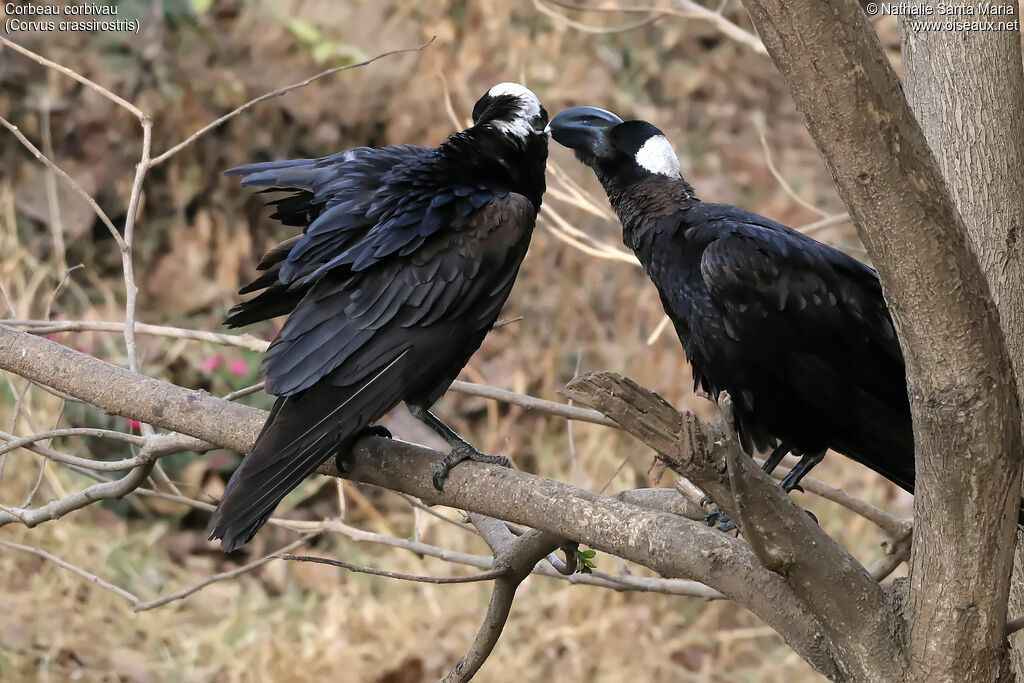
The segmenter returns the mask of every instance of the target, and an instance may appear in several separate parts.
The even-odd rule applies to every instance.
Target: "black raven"
[[[292,193],[277,201],[274,216],[286,225],[304,226],[304,233],[268,251],[258,266],[264,273],[240,292],[264,291],[233,309],[227,323],[234,327],[290,313],[264,360],[267,392],[278,397],[256,442],[230,480],[209,525],[211,539],[220,538],[226,552],[249,541],[283,497],[332,455],[344,456],[352,442],[399,402],[405,401],[411,412],[446,439],[453,451],[439,465],[433,482],[439,487],[451,466],[466,459],[505,464],[505,458],[482,455],[429,412],[483,341],[506,301],[530,242],[545,186],[547,114],[532,91],[514,82],[493,86],[474,106],[472,127],[453,135],[437,148],[406,146],[355,148],[328,157],[249,164],[226,172],[243,177],[242,184]]]
[[[764,468],[770,473],[789,451],[802,457],[782,484],[788,492],[832,449],[862,463],[908,491],[914,489],[914,444],[903,357],[875,270],[841,252],[774,221],[733,206],[701,202],[681,174],[678,158],[662,132],[646,121],[623,121],[612,113],[591,107],[575,107],[559,113],[549,127],[554,140],[574,150],[578,159],[594,170],[621,222],[625,244],[632,248],[656,287],[691,364],[696,383],[715,397],[725,389],[733,399],[736,431],[746,452],[771,451]]]

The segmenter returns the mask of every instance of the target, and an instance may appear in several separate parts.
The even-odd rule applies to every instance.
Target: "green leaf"
[[[213,5],[213,0],[191,0],[192,7],[197,15],[205,14]]]

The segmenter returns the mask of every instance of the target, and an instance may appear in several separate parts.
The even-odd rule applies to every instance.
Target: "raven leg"
[[[825,454],[824,450],[817,452],[803,455],[797,464],[782,481],[781,486],[787,493],[795,489],[799,489],[799,483],[801,479],[809,473],[811,469],[823,460]]]
[[[774,449],[764,463],[762,467],[763,471],[770,475],[776,468],[790,451],[790,446],[784,442],[783,442]]]
[[[511,466],[509,460],[503,456],[491,456],[482,453],[466,441],[442,421],[427,409],[410,403],[408,407],[413,417],[425,424],[446,441],[451,448],[450,452],[437,465],[432,479],[434,487],[438,490],[443,490],[443,483],[452,468],[467,460],[490,464],[495,464],[505,467]]]

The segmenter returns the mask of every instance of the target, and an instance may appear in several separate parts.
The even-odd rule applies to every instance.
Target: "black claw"
[[[738,525],[717,505],[705,516],[704,523],[708,526],[715,527],[720,531],[727,532],[738,529]]]
[[[346,448],[341,448],[336,451],[334,459],[336,467],[341,475],[345,476],[349,470],[350,460],[350,449]]]
[[[438,463],[432,477],[432,483],[436,490],[443,492],[443,482],[447,477],[450,469],[443,461]]]
[[[730,521],[728,516],[720,507],[716,506],[705,516],[704,522],[707,526],[715,526]]]
[[[372,436],[386,438],[393,438],[392,434],[385,426],[378,424],[373,424],[367,426],[357,433],[353,439],[348,443],[350,447],[339,448],[335,454],[335,464],[340,473],[343,475],[349,470],[349,462],[350,448],[351,444],[361,438]]]
[[[805,510],[806,513],[814,522],[820,526],[820,524],[817,518],[811,511],[807,510]]]
[[[718,531],[725,533],[738,529],[738,525],[729,518],[726,522],[716,527]]]
[[[467,444],[466,446],[459,445],[453,448],[436,466],[432,479],[434,487],[439,491],[443,491],[443,483],[452,469],[460,463],[468,460],[488,464],[493,464],[505,467],[511,467],[510,461],[504,456],[493,456],[484,454]]]
[[[380,424],[373,424],[366,427],[358,433],[357,438],[360,438],[373,436],[390,439],[393,438],[393,434],[384,426]]]

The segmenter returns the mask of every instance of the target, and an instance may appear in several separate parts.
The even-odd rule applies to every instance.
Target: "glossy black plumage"
[[[692,366],[696,383],[714,395],[726,389],[733,399],[737,431],[746,452],[778,448],[779,457],[787,451],[805,456],[804,466],[788,483],[795,485],[829,447],[865,465],[909,491],[914,488],[914,447],[903,357],[875,271],[842,252],[762,216],[732,206],[702,202],[678,172],[678,161],[659,130],[644,121],[624,122],[606,111],[579,107],[559,114],[550,124],[554,139],[576,150],[578,158],[595,170],[622,224],[625,244],[632,248],[657,289]]]
[[[243,178],[243,185],[291,192],[277,202],[274,216],[287,225],[305,226],[304,234],[273,249],[259,263],[264,274],[241,291],[264,291],[233,309],[227,323],[236,327],[290,312],[290,316],[265,356],[266,391],[279,397],[258,440],[231,479],[210,524],[211,538],[222,538],[222,547],[229,551],[249,540],[284,496],[329,457],[342,452],[368,426],[401,401],[425,410],[444,393],[488,333],[509,293],[527,249],[543,193],[547,142],[542,130],[548,119],[534,96],[519,85],[505,84],[495,87],[477,103],[473,127],[452,136],[438,148],[416,147],[356,148],[329,157],[253,164],[228,171]]]

